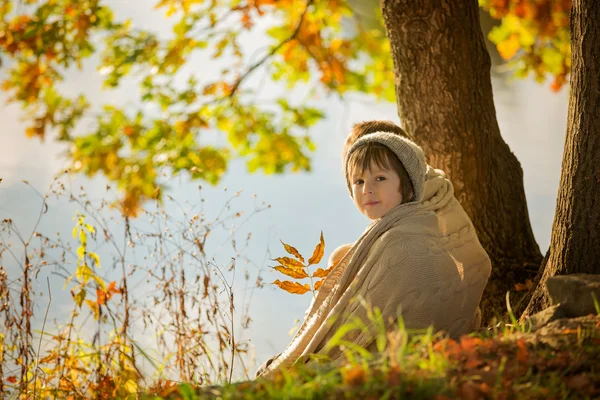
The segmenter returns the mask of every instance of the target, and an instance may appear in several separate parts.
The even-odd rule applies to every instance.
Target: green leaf
[[[82,288],[75,296],[74,298],[76,303],[78,307],[82,307],[81,306],[86,297],[86,293],[85,289]]]

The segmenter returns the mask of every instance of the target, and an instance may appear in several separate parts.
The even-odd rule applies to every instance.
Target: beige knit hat
[[[426,177],[427,165],[423,151],[417,144],[408,139],[389,132],[376,132],[364,136],[357,140],[350,148],[347,153],[344,163],[344,168],[347,184],[352,196],[348,173],[348,162],[350,155],[360,147],[368,143],[379,143],[384,145],[394,152],[405,168],[413,184],[414,192],[414,201],[421,201],[423,194],[424,183]]]

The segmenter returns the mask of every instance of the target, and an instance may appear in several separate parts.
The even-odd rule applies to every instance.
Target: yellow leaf
[[[85,289],[81,289],[74,297],[76,303],[80,308],[86,296],[86,292]]]
[[[309,276],[308,275],[303,269],[299,269],[287,268],[283,266],[277,266],[273,268],[283,274],[293,278],[298,279],[306,278]]]
[[[85,300],[87,305],[88,305],[93,312],[94,314],[94,319],[97,320],[99,319],[99,305],[95,302],[91,300]]]
[[[273,260],[276,261],[283,265],[284,267],[293,269],[298,270],[305,268],[304,264],[294,259],[287,257],[280,257]]]
[[[315,277],[324,278],[329,275],[329,274],[333,269],[336,266],[334,265],[329,268],[325,270],[321,268],[319,268],[313,273],[312,277]]]
[[[87,283],[87,282],[93,275],[92,271],[91,270],[86,264],[82,264],[77,268],[76,273],[77,278],[83,283]]]
[[[95,232],[95,228],[90,224],[86,224],[84,225],[87,230],[91,233],[94,234]]]
[[[128,392],[132,394],[136,393],[138,389],[138,385],[137,384],[134,380],[130,379],[126,381],[124,386],[127,391]]]
[[[92,277],[97,283],[101,290],[105,292],[107,291],[107,288],[105,283],[102,278],[96,275],[93,275]]]
[[[286,251],[287,252],[295,257],[303,263],[305,261],[301,254],[299,253],[297,249],[281,241]]]
[[[25,133],[28,138],[34,137],[36,134],[36,129],[33,127],[27,127]]]
[[[320,238],[320,242],[316,247],[314,250],[313,254],[309,260],[308,265],[318,264],[321,260],[324,254],[325,243],[324,242],[323,233],[321,232]]]
[[[82,228],[79,232],[79,237],[81,245],[84,246],[87,244],[87,235],[83,229]]]
[[[296,282],[286,281],[280,282],[282,281],[277,280],[271,283],[275,284],[281,288],[289,293],[296,294],[303,294],[309,291],[310,289],[309,285],[307,284],[302,285],[302,284]]]
[[[85,253],[85,247],[81,246],[79,246],[77,250],[77,254],[80,259],[84,257]]]
[[[100,260],[98,255],[96,254],[98,253],[90,252],[89,251],[88,256],[93,259],[96,266],[96,267],[100,268]]]
[[[319,290],[322,284],[325,279],[324,278],[320,280],[315,283],[314,286],[315,290]]]

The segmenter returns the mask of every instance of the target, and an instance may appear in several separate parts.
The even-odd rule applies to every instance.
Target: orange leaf
[[[324,278],[329,275],[329,274],[333,269],[336,266],[334,265],[329,268],[325,270],[321,268],[319,268],[313,273],[312,277],[315,277]]]
[[[364,369],[360,365],[356,365],[356,366],[349,368],[342,369],[342,373],[343,381],[350,386],[357,386],[361,385],[365,382],[366,374]]]
[[[7,381],[11,383],[16,383],[17,379],[16,380],[16,376],[8,376],[10,377],[6,378]]]
[[[120,289],[116,288],[116,281],[111,281],[107,289],[107,292],[110,293],[120,293]]]
[[[516,291],[523,291],[525,290],[529,291],[531,290],[533,286],[533,282],[529,279],[528,278],[524,284],[519,283],[515,284],[515,287]]]
[[[281,241],[286,251],[287,252],[295,257],[303,263],[305,262],[304,258],[302,256],[298,251],[297,249]]]
[[[298,270],[305,268],[304,264],[294,259],[287,257],[280,257],[273,260],[276,261],[283,265],[285,267]]]
[[[506,60],[510,59],[516,54],[520,47],[519,38],[518,34],[512,34],[508,39],[498,44],[497,47],[499,54]]]
[[[315,290],[319,290],[322,285],[322,284],[324,280],[325,279],[320,279],[322,280],[317,281],[314,285]]]
[[[319,243],[314,250],[313,254],[309,260],[308,265],[318,264],[321,260],[324,254],[325,243],[324,242],[323,234],[322,231],[320,237],[320,241]]]
[[[307,278],[309,276],[308,275],[303,269],[287,268],[284,266],[277,266],[273,268],[278,271],[287,276],[297,279]]]
[[[310,289],[309,285],[307,284],[302,285],[302,284],[296,282],[286,281],[280,282],[282,281],[277,280],[271,283],[277,285],[282,289],[288,292],[288,293],[297,294],[303,294],[309,291]]]
[[[529,357],[527,348],[526,343],[524,339],[519,339],[517,342],[517,347],[518,345],[517,352],[517,360],[522,363],[526,363],[527,362]]]
[[[97,299],[96,301],[98,305],[103,305],[106,303],[107,297],[105,292],[100,289],[97,289],[96,291]]]

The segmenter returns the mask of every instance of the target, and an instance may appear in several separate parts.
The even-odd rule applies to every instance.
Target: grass
[[[272,377],[207,388],[195,388],[187,384],[163,387],[143,397],[149,399],[355,399],[448,399],[452,398],[473,399],[591,399],[600,397],[600,372],[597,361],[600,357],[600,318],[594,315],[573,320],[564,328],[556,325],[554,331],[542,333],[509,329],[495,330],[491,329],[466,336],[456,341],[428,332],[412,336],[405,331],[399,330],[387,335],[388,348],[366,360],[354,353],[352,359],[338,364],[313,362],[303,365],[296,365],[288,371],[278,371]],[[396,345],[398,337],[404,337],[404,346]]]

